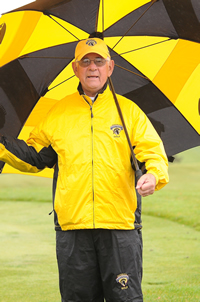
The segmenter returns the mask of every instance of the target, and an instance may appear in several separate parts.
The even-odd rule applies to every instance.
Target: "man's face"
[[[95,65],[94,61],[91,61],[91,63],[89,66],[85,67],[80,66],[78,62],[73,62],[72,65],[75,74],[79,79],[82,85],[83,91],[84,89],[85,94],[91,97],[95,96],[98,92],[104,85],[107,80],[108,77],[112,74],[114,67],[114,62],[114,60],[106,61],[106,65],[99,67]],[[101,56],[95,53],[90,53],[83,57],[83,59],[86,58],[93,60],[96,58],[102,57]]]

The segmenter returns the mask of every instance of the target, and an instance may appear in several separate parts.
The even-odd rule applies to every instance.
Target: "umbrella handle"
[[[140,171],[139,166],[133,150],[133,147],[131,143],[125,123],[120,106],[117,98],[116,95],[112,81],[110,77],[108,77],[108,79],[111,91],[113,95],[116,106],[122,123],[125,133],[129,146],[129,147],[131,151],[131,155],[135,168],[135,169],[136,176],[137,182],[142,175],[143,175],[141,169]]]

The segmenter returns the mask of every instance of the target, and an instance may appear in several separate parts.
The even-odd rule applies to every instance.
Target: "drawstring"
[[[50,215],[54,212],[54,208],[49,214]]]

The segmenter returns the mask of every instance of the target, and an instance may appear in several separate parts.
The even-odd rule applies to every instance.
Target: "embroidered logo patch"
[[[121,274],[117,276],[116,281],[118,283],[121,285],[121,289],[126,289],[128,288],[128,284],[127,286],[129,280],[129,276],[126,274]]]
[[[123,129],[124,128],[120,125],[116,124],[117,125],[112,125],[110,128],[113,132],[114,137],[120,137],[120,133]]]
[[[97,42],[95,40],[91,39],[92,40],[87,40],[86,44],[89,46],[93,46],[97,44]]]

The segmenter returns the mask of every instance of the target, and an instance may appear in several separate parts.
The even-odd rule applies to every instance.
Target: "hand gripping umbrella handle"
[[[123,126],[128,143],[131,151],[131,155],[135,168],[136,178],[137,182],[142,175],[142,171],[139,168],[137,160],[134,153],[133,149],[128,133],[122,113],[121,109],[119,105],[118,99],[117,99],[113,84],[111,78],[109,77],[108,79],[111,91],[113,95],[114,99],[118,112],[119,115]]]

